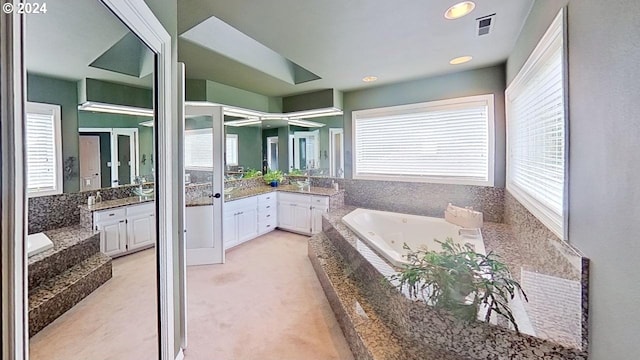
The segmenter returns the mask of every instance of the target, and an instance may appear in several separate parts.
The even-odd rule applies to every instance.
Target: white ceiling
[[[115,16],[98,1],[78,0],[65,0],[56,2],[47,8],[47,14],[42,14],[25,16],[26,20],[25,39],[25,64],[28,72],[76,81],[86,77],[148,87],[153,83],[150,76],[140,78],[100,69],[93,68],[88,66],[121,39],[130,32]]]
[[[181,34],[214,16],[293,62],[318,75],[323,79],[295,85],[269,75],[252,65],[247,65],[183,39],[178,42],[179,60],[185,62],[188,78],[207,79],[271,96],[282,96],[329,88],[345,91],[494,65],[505,61],[513,47],[534,0],[476,0],[477,7],[470,15],[458,20],[446,20],[443,15],[446,9],[458,0],[414,0],[392,1],[370,0],[233,0],[178,0],[178,30]],[[49,8],[47,15],[26,16],[25,62],[29,72],[76,80],[86,77],[144,86],[151,86],[151,77],[140,78],[89,67],[91,63],[129,32],[99,1],[64,0]],[[476,18],[496,12],[495,25],[490,35],[480,37],[476,35]],[[468,64],[453,66],[448,64],[450,58],[471,54],[475,59]],[[373,74],[380,80],[367,84],[360,79]]]
[[[182,39],[179,43],[179,59],[186,63],[187,78],[208,79],[267,95],[287,95],[325,88],[334,88],[345,91],[494,65],[505,61],[513,47],[534,0],[476,0],[476,8],[472,13],[458,20],[446,20],[443,15],[447,8],[460,0],[416,0],[394,1],[368,0],[273,0],[269,1],[247,0],[191,0],[178,2],[178,32],[181,34],[214,16],[297,64],[320,76],[321,80],[295,85],[270,76],[259,70]],[[476,18],[496,13],[493,30],[489,35],[478,37]],[[449,59],[468,54],[475,58],[470,63],[456,66],[449,65]],[[362,82],[362,78],[369,75],[377,76],[379,81],[368,84]]]

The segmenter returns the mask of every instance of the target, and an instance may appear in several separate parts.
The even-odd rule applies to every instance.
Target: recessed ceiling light
[[[373,82],[377,80],[378,78],[375,76],[367,76],[363,78],[362,81],[367,82]]]
[[[475,9],[475,3],[471,1],[465,1],[456,4],[452,6],[446,11],[444,15],[446,19],[450,19],[451,20],[460,18],[468,14]]]
[[[451,60],[450,61],[449,63],[452,65],[457,65],[465,63],[470,61],[473,59],[472,56],[461,56],[463,57],[458,57]]]

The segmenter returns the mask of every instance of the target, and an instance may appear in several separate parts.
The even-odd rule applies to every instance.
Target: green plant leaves
[[[506,265],[498,260],[498,256],[491,252],[486,255],[477,253],[469,246],[455,243],[450,237],[443,242],[435,240],[442,248],[441,252],[419,250],[413,251],[405,243],[403,248],[409,251],[406,256],[409,263],[402,271],[391,277],[391,280],[398,280],[400,289],[407,287],[411,298],[421,297],[428,304],[440,309],[445,309],[461,320],[468,321],[475,321],[480,307],[484,305],[487,309],[485,321],[489,321],[493,312],[505,318],[519,331],[514,317],[508,302],[515,297],[516,293],[521,293],[526,301],[529,301],[517,280],[513,279]]]

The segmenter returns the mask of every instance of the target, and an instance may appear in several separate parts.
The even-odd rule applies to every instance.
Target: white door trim
[[[1,289],[2,293],[0,319],[2,341],[1,358],[21,360],[27,358],[28,342],[26,256],[25,251],[26,217],[25,200],[24,137],[24,106],[26,99],[24,83],[27,79],[22,57],[24,17],[15,13],[8,14],[1,12],[0,17],[0,78],[0,128],[2,191],[1,201],[0,244]],[[7,3],[18,4],[21,0],[14,0]]]
[[[213,159],[212,194],[223,194],[224,182],[224,160],[225,148],[224,121],[223,107],[217,106],[201,106],[185,105],[185,116],[208,116],[212,118],[213,122],[212,129]],[[186,250],[187,260],[187,265],[213,264],[225,262],[225,254],[223,242],[223,219],[224,197],[213,198],[213,248],[208,249],[204,248]]]
[[[173,296],[174,286],[173,251],[174,230],[173,225],[173,185],[174,177],[172,165],[173,161],[173,138],[176,133],[175,121],[171,121],[172,117],[172,88],[171,37],[150,9],[143,1],[129,0],[101,0],[114,14],[156,54],[156,86],[154,90],[156,130],[156,145],[157,167],[155,183],[157,191],[156,201],[157,227],[158,232],[156,252],[159,266],[158,272],[159,298],[159,319],[160,359],[164,360],[175,359],[176,352],[174,314],[175,309]]]

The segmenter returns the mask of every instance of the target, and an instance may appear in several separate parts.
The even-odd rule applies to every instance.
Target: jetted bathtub
[[[444,242],[449,237],[455,242],[463,245],[468,244],[478,253],[486,254],[485,248],[480,229],[475,228],[471,229],[463,228],[448,222],[446,219],[371,210],[359,208],[346,215],[342,219],[343,223],[353,231],[366,243],[393,265],[400,267],[408,263],[406,257],[407,250],[403,248],[405,243],[413,250],[420,250],[442,251],[441,245],[433,240]]]

